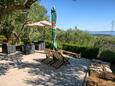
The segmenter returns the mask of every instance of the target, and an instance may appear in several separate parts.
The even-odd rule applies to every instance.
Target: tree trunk
[[[9,41],[9,37],[6,37],[6,41],[8,44]]]

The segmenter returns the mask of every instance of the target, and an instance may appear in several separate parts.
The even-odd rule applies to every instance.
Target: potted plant
[[[16,51],[16,46],[11,44],[10,44],[12,33],[14,29],[14,27],[11,22],[13,22],[6,19],[2,25],[1,32],[1,34],[6,38],[3,42],[2,45],[2,52],[8,54],[17,52]]]
[[[23,44],[24,42],[23,49],[24,54],[31,54],[35,52],[35,46],[32,42],[31,40],[26,38],[27,39],[23,39]]]
[[[38,50],[44,50],[45,48],[45,42],[43,41],[38,41],[35,45],[35,49]]]

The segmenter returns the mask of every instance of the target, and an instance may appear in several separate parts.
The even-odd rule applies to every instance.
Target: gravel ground
[[[1,75],[0,76],[0,86],[82,86],[83,81],[86,73],[87,68],[90,62],[89,61],[89,60],[82,58],[80,59],[70,58],[70,64],[62,66],[61,68],[57,69],[52,68],[52,67],[45,64],[40,61],[45,58],[45,54],[39,53],[34,53],[36,54],[27,55],[23,56],[23,60],[21,64],[22,65],[17,65],[17,67],[13,67],[6,71],[5,74]]]

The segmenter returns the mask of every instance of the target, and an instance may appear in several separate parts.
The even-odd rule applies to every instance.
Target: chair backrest
[[[53,51],[49,49],[45,49],[46,56],[49,57],[53,57]]]
[[[59,51],[54,51],[53,54],[54,58],[58,59],[59,60],[63,60],[63,57]]]

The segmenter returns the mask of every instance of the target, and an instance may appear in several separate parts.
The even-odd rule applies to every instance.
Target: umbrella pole
[[[52,20],[51,18],[52,22],[52,44],[53,50],[56,50],[57,49],[56,36],[56,11],[54,7],[51,9],[51,13],[52,17],[51,16]]]

